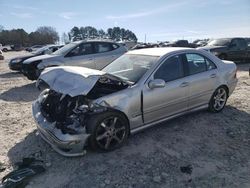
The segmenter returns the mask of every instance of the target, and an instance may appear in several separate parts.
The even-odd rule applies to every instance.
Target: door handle
[[[184,82],[180,84],[180,87],[185,87],[189,85],[189,82]]]
[[[215,74],[212,74],[211,73],[210,78],[214,78],[218,75]]]

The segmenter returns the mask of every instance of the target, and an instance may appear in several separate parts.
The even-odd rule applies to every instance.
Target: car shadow
[[[228,106],[220,113],[211,113],[204,111],[193,113],[162,123],[157,126],[148,129],[130,137],[125,145],[121,148],[111,152],[100,153],[87,150],[87,154],[82,157],[67,158],[58,154],[44,141],[37,135],[35,130],[30,133],[18,143],[15,144],[7,153],[11,166],[25,157],[34,157],[44,160],[50,166],[45,173],[40,175],[32,180],[36,183],[47,183],[53,181],[54,175],[60,178],[60,185],[67,187],[68,184],[74,187],[82,187],[86,182],[92,186],[98,181],[121,172],[117,168],[123,168],[125,164],[131,168],[132,176],[137,176],[142,171],[146,171],[149,165],[143,165],[139,169],[137,165],[149,163],[153,163],[153,168],[159,168],[164,164],[166,160],[171,160],[171,169],[178,173],[179,169],[179,165],[183,163],[183,158],[191,164],[198,164],[202,167],[202,162],[200,158],[196,158],[195,151],[199,152],[199,156],[206,156],[211,160],[208,155],[208,148],[214,148],[213,144],[204,141],[211,140],[219,140],[224,142],[227,137],[227,130],[224,131],[223,126],[227,129],[235,127],[237,128],[239,124],[238,118],[241,117],[245,121],[250,121],[250,115],[246,112],[238,109],[232,106]],[[214,125],[222,131],[223,136],[215,134],[211,136],[211,132],[201,131],[203,133],[197,133],[197,130],[202,129],[206,126],[206,130],[211,130],[211,122],[223,119],[224,125],[220,124]],[[218,145],[217,143],[216,147],[220,147],[218,156],[224,156],[224,149],[225,145]],[[70,181],[65,179],[61,177],[71,177]],[[242,149],[237,148],[234,150],[242,152]],[[106,169],[109,169],[108,174],[104,173]],[[226,157],[218,160],[228,160]],[[230,122],[230,126],[226,124],[226,121]],[[93,174],[98,174],[98,176],[93,176]],[[150,162],[153,158],[154,163]],[[54,187],[60,187],[55,184]],[[121,182],[121,179],[116,180]],[[90,179],[88,177],[95,177]],[[191,136],[194,135],[195,139]],[[118,177],[122,176],[121,173]],[[243,125],[243,120],[241,125]]]
[[[23,74],[20,72],[9,72],[1,74],[0,73],[0,78],[12,78],[19,77],[23,77]]]
[[[35,100],[38,96],[40,92],[36,87],[35,82],[33,83],[29,83],[31,84],[24,85],[20,87],[15,87],[3,92],[3,93],[0,94],[0,99],[7,101],[18,101],[29,102]]]

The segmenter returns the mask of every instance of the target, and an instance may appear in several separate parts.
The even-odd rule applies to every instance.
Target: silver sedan
[[[236,75],[237,69],[235,63],[228,61],[222,61],[213,55],[205,51],[185,48],[153,48],[130,51],[115,60],[101,71],[80,67],[57,67],[45,69],[38,80],[37,84],[41,87],[46,85],[46,89],[41,93],[39,97],[33,104],[33,115],[36,121],[39,132],[43,139],[49,143],[56,151],[65,156],[76,156],[85,154],[85,146],[88,145],[98,150],[110,151],[119,147],[125,142],[129,135],[159,123],[179,116],[188,113],[207,108],[212,112],[220,112],[224,107],[228,98],[236,87],[237,79]]]

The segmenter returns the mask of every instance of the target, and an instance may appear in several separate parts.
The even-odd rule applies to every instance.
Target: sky
[[[133,31],[140,41],[144,41],[146,36],[146,42],[171,41],[178,39],[186,39],[190,41],[200,38],[237,37],[239,36],[250,37],[250,0],[154,0],[105,0],[93,0],[89,1],[83,0],[0,0],[0,23],[5,29],[22,28],[28,32],[35,31],[38,26],[50,26],[55,27],[61,37],[63,32],[68,32],[75,26],[93,26],[99,29],[105,29],[117,26]]]

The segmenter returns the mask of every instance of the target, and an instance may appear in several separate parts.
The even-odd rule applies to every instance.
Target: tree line
[[[59,37],[58,33],[55,29],[55,28],[48,26],[41,26],[43,27],[38,27],[36,31],[29,33],[28,33],[23,29],[18,29],[6,30],[2,28],[4,27],[0,27],[0,43],[3,45],[16,45],[29,46],[37,44],[42,44],[40,45],[49,44],[53,44],[59,41]]]
[[[99,30],[92,26],[80,27],[81,28],[74,26],[68,34],[68,40],[71,41],[81,40],[88,39],[110,39],[116,41],[122,41],[126,40],[131,41],[136,41],[137,43],[137,38],[135,34],[131,31],[123,28],[118,27],[108,28],[107,31],[102,30],[104,29],[99,29]],[[65,33],[64,35],[64,40],[67,40]]]
[[[49,44],[54,44],[58,42],[60,38],[58,33],[55,28],[48,26],[42,26],[37,28],[34,32],[28,33],[23,29],[19,29],[5,30],[0,24],[0,43],[3,45],[15,45],[30,46],[38,44],[42,45]],[[74,26],[67,34],[63,32],[62,39],[63,42],[68,43],[72,41],[88,39],[110,39],[116,41],[122,41],[126,40],[133,41],[137,41],[136,35],[131,31],[123,28],[117,27],[109,28],[105,31],[102,29],[97,29],[91,26],[82,27],[78,27]]]

